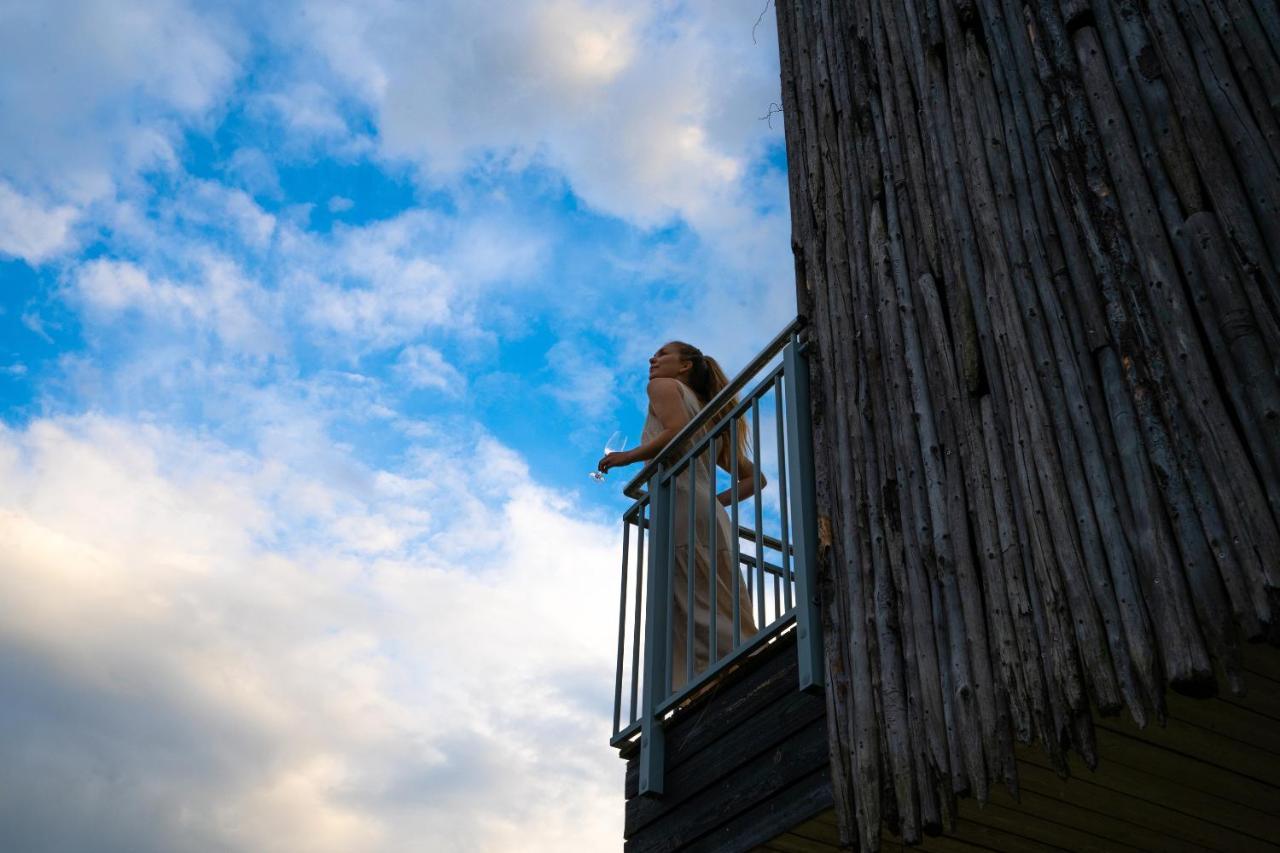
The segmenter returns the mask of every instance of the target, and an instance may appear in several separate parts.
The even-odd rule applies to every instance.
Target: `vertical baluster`
[[[766,596],[765,587],[763,513],[759,415],[759,395],[751,400],[751,421],[753,452],[753,469],[752,473],[754,520],[756,530],[755,541],[758,628],[762,629],[766,624]]]
[[[667,477],[665,485],[666,499],[662,523],[665,528],[666,597],[666,622],[665,645],[667,657],[664,699],[673,692],[674,672],[674,648],[675,550],[676,476],[673,472]]]
[[[781,563],[783,574],[783,598],[786,610],[790,611],[793,605],[789,529],[789,513],[787,487],[787,460],[784,436],[784,400],[782,387],[783,377],[780,373],[774,382],[775,404],[775,417],[778,470],[777,474],[780,512],[781,534]]]
[[[642,605],[644,596],[645,561],[644,557],[646,514],[650,506],[646,498],[641,504],[637,516],[637,565],[633,627],[630,711],[631,723],[637,719],[638,691],[640,680],[640,665],[641,626],[643,619]]]
[[[782,615],[782,579],[773,574],[773,620],[781,619]]]
[[[784,350],[784,367],[787,393],[786,404],[788,451],[794,467],[791,499],[792,519],[795,528],[796,606],[799,685],[802,690],[821,689],[823,658],[817,583],[817,523],[813,481],[813,457],[808,368],[807,359],[800,350],[798,338],[794,336]]]
[[[618,646],[614,701],[613,732],[615,736],[621,729],[620,721],[621,715],[623,675],[625,649],[629,551],[630,523],[624,515],[624,537],[622,555],[621,585],[618,630]]]
[[[645,638],[645,664],[641,721],[641,751],[639,765],[639,794],[661,794],[664,786],[665,758],[664,730],[656,709],[669,694],[669,619],[671,598],[672,484],[664,465],[660,464],[650,482],[650,521],[651,538]]]
[[[708,517],[709,522],[708,539],[710,628],[709,633],[709,666],[714,664],[718,659],[718,603],[717,599],[718,587],[718,505],[716,488],[715,440],[713,436],[708,442],[709,468],[708,484],[709,494]]]
[[[780,596],[780,588],[778,584],[779,577],[776,573],[775,569],[767,565],[766,568],[766,578],[772,589],[772,609],[770,617],[770,625],[775,622],[781,617]]]
[[[686,603],[687,617],[686,658],[686,686],[694,681],[695,669],[694,655],[695,647],[696,610],[695,606],[696,552],[696,453],[689,461],[687,470],[688,478],[688,549],[686,555],[687,595]]]
[[[741,642],[740,613],[741,604],[740,599],[740,535],[737,498],[738,482],[738,457],[737,424],[736,418],[731,418],[729,424],[729,446],[731,483],[730,488],[731,544],[733,591],[733,648],[737,649]],[[750,607],[750,599],[746,604]]]

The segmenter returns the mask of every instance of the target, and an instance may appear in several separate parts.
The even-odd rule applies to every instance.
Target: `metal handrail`
[[[756,558],[748,554],[740,554],[739,559],[740,564],[750,568],[754,568],[758,565],[767,573],[774,576],[788,580],[794,580],[795,576],[794,572],[788,572],[781,567],[767,561],[761,561],[757,564]]]
[[[727,669],[775,638],[795,630],[799,689],[821,689],[822,657],[816,576],[816,513],[814,502],[808,359],[799,332],[807,322],[798,316],[704,407],[700,410],[624,489],[636,502],[623,513],[624,529],[614,710],[614,746],[631,741],[639,731],[639,793],[659,796],[663,790],[666,715]],[[695,573],[688,563],[681,585],[684,628],[679,647],[674,644],[673,608],[679,594],[674,587],[676,512],[688,513],[688,549],[697,541],[697,500],[705,500],[714,508],[717,500],[714,475],[701,499],[694,483],[704,480],[693,460],[701,453],[712,453],[723,433],[733,445],[739,428],[750,429],[754,448],[753,488],[754,529],[740,525],[738,500],[729,503],[728,553],[723,556],[735,569],[730,583],[732,639],[718,649],[717,563],[715,545],[709,551],[708,603],[711,622],[706,648],[695,656]],[[779,538],[764,532],[760,420],[766,394],[774,399]],[[755,630],[748,637],[739,635],[739,605],[752,614]],[[630,713],[623,719],[624,668],[630,672]],[[635,528],[635,577],[629,577],[629,536]],[[729,477],[737,483],[739,455],[730,454]],[[680,685],[675,683],[676,648],[682,650]],[[766,576],[772,579],[772,606],[766,599]],[[766,552],[780,555],[780,567],[766,559]],[[717,523],[711,519],[709,536],[714,544]],[[707,657],[703,669],[698,670],[698,654]],[[682,489],[679,508],[673,503],[677,489]],[[753,542],[750,555],[739,543]],[[736,405],[729,402],[744,391]],[[781,354],[780,364],[768,367]]]
[[[790,553],[794,553],[794,545],[785,544],[779,539],[768,534],[758,534],[754,529],[746,527],[740,527],[738,532],[742,538],[754,543],[759,538],[763,545],[771,550],[781,551],[785,549]],[[650,525],[647,519],[631,517],[638,515],[637,508],[633,507],[623,518],[645,529],[649,529]]]
[[[624,489],[624,495],[636,499],[642,497],[640,487],[651,479],[660,466],[668,462],[675,449],[688,437],[692,435],[718,413],[719,409],[751,381],[759,370],[781,351],[792,337],[808,323],[804,315],[797,315],[758,355],[679,431],[655,457],[648,461],[638,474],[630,480]]]

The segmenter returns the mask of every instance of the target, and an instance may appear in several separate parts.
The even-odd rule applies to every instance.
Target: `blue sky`
[[[694,341],[735,370],[794,313],[782,123],[759,120],[780,97],[773,15],[736,3],[511,2],[496,11],[460,2],[191,3],[0,0],[0,687],[8,698],[0,715],[0,848],[35,850],[548,850],[621,848],[622,765],[608,749],[621,476],[602,489],[584,476],[614,428],[639,436],[646,355],[672,336]]]

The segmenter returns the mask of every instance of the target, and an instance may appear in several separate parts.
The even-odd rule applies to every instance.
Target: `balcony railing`
[[[628,484],[624,493],[635,501],[623,515],[624,526],[613,744],[620,747],[640,738],[639,791],[643,794],[662,794],[664,760],[663,721],[725,671],[786,631],[796,631],[800,690],[821,688],[822,652],[815,572],[816,542],[808,365],[800,335],[805,321],[797,317]],[[717,495],[725,479],[736,497],[739,454],[728,452],[729,470],[718,474],[714,459],[725,442],[735,450],[742,429],[748,429],[754,491],[746,508],[736,498],[728,504],[728,533],[724,534]],[[732,573],[723,572],[724,546]],[[753,527],[741,524],[745,513]],[[696,568],[701,557],[706,573]]]

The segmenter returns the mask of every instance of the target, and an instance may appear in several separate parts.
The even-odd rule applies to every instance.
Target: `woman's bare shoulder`
[[[655,399],[673,399],[679,397],[681,383],[678,379],[667,377],[657,377],[649,380],[647,387],[647,392],[651,401]]]

